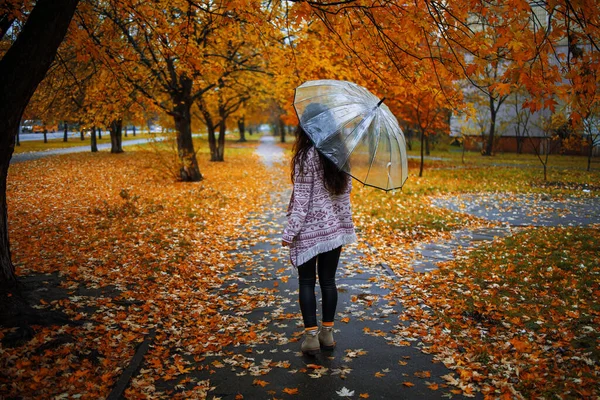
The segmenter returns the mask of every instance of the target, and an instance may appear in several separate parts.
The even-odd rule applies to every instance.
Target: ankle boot
[[[321,347],[326,350],[332,350],[336,347],[336,343],[333,338],[333,327],[328,327],[322,326],[320,331],[318,335],[319,342]]]
[[[311,355],[317,355],[320,351],[320,346],[319,339],[317,336],[317,330],[312,331],[306,331],[304,340],[301,345],[301,350],[304,354]]]

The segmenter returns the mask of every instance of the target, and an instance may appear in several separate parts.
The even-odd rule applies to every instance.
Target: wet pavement
[[[401,321],[402,307],[387,294],[393,278],[383,266],[368,268],[360,264],[361,254],[354,245],[345,247],[341,258],[337,280],[339,295],[334,335],[337,342],[336,350],[323,352],[315,357],[305,356],[299,351],[303,330],[297,296],[297,278],[288,261],[286,251],[281,249],[280,241],[285,217],[285,208],[289,191],[274,195],[271,212],[252,218],[252,229],[260,231],[261,235],[252,244],[241,238],[237,246],[245,261],[222,288],[223,296],[228,296],[230,304],[238,304],[236,315],[243,315],[255,324],[257,339],[253,345],[230,346],[217,354],[209,354],[204,362],[206,367],[198,379],[209,379],[212,388],[209,398],[235,399],[237,395],[252,399],[288,398],[294,394],[303,399],[367,398],[382,399],[438,399],[454,396],[442,376],[452,372],[440,363],[434,363],[433,356],[421,352],[420,340],[400,340],[392,332]],[[243,309],[243,299],[247,296],[262,296],[266,293],[272,294],[259,309]],[[435,384],[439,388],[434,391],[427,386]]]
[[[454,211],[466,213],[486,220],[495,221],[514,227],[525,226],[583,226],[595,223],[600,223],[600,202],[598,197],[570,197],[559,199],[555,199],[545,194],[515,194],[501,193],[499,194],[467,194],[444,198],[434,199],[434,205]]]
[[[482,194],[471,194],[456,195],[433,199],[433,205],[453,211],[464,213],[489,221],[498,223],[498,227],[454,231],[451,239],[439,242],[418,244],[413,250],[415,259],[412,265],[414,270],[420,272],[427,272],[437,269],[438,262],[454,259],[454,252],[458,249],[472,249],[483,243],[512,235],[521,229],[527,227],[572,226],[584,226],[600,223],[600,197],[571,197],[556,199],[544,194],[514,194],[502,193]]]
[[[355,245],[346,246],[343,251],[338,271],[339,296],[334,334],[338,346],[332,351],[324,351],[314,357],[304,355],[299,351],[303,330],[297,296],[297,278],[288,261],[287,251],[282,249],[280,242],[285,219],[285,211],[291,188],[287,188],[279,193],[272,194],[272,206],[266,214],[251,216],[252,241],[241,237],[236,246],[244,261],[221,288],[222,293],[234,307],[236,316],[243,316],[253,322],[256,338],[253,344],[228,347],[218,354],[208,354],[203,362],[205,367],[196,378],[210,381],[210,398],[234,399],[238,398],[255,399],[287,398],[318,399],[361,398],[382,399],[422,399],[463,398],[451,393],[452,387],[446,385],[443,376],[452,372],[442,364],[434,362],[433,356],[421,352],[422,343],[417,339],[398,338],[394,333],[395,327],[401,324],[402,307],[388,294],[393,278],[389,269],[381,265],[370,268],[360,265],[361,254]],[[261,144],[258,153],[269,166],[282,160],[283,151],[268,137]],[[243,305],[246,296],[264,296],[261,308],[248,309]]]

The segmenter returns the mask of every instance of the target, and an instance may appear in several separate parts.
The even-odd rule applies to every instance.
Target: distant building
[[[535,153],[536,149],[542,154],[548,151],[554,153],[561,152],[571,154],[588,154],[589,148],[586,144],[579,149],[573,149],[566,151],[560,148],[560,143],[549,140],[555,131],[543,128],[553,114],[547,109],[532,113],[523,111],[522,105],[526,99],[525,95],[517,93],[512,93],[497,111],[496,122],[494,152],[512,152]],[[490,117],[489,100],[474,86],[469,82],[464,82],[463,92],[467,101],[472,103],[476,111],[476,116],[468,119],[466,115],[454,114],[450,120],[450,136],[455,137],[465,137],[464,143],[466,150],[477,151],[483,149],[489,133]],[[533,30],[546,29],[549,25],[549,16],[545,8],[545,1],[532,1],[532,9],[531,26]],[[569,38],[565,37],[556,44],[554,62],[559,63],[557,57],[561,55],[573,57],[574,49],[580,51],[594,51],[592,46],[586,45],[570,46]],[[594,155],[600,155],[600,138],[598,134],[600,123],[600,116],[594,115],[586,122],[586,130],[581,133],[597,139],[594,144]]]

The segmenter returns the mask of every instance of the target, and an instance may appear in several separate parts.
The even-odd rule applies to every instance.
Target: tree
[[[11,259],[6,198],[6,183],[10,161],[14,148],[15,137],[25,109],[35,90],[46,74],[66,33],[79,0],[38,0],[31,11],[17,38],[0,60],[0,75],[2,79],[0,83],[0,120],[4,122],[0,126],[0,285],[13,285],[16,280],[14,266]],[[2,37],[12,24],[10,15],[1,14]]]
[[[412,60],[420,63],[431,62],[441,89],[443,83],[439,72],[444,68],[454,80],[467,80],[484,96],[491,117],[483,154],[491,154],[496,133],[496,120],[507,95],[520,85],[528,92],[524,107],[534,112],[544,109],[554,112],[559,102],[571,108],[574,99],[568,95],[578,91],[565,89],[566,71],[579,68],[573,62],[581,52],[589,53],[595,71],[600,67],[600,27],[596,22],[600,12],[594,0],[542,2],[529,2],[518,0],[474,2],[466,3],[462,1],[447,2],[429,1],[414,3],[387,1],[385,5],[353,0],[331,2],[321,1],[301,2],[293,1],[298,18],[322,22],[349,56],[384,84],[389,81],[390,70],[409,81],[413,70],[409,66]],[[461,109],[461,104],[454,103],[449,99],[451,109]],[[387,68],[380,68],[383,60],[388,60]],[[564,50],[564,41],[568,41],[568,51]]]
[[[92,12],[81,13],[80,23],[84,26],[91,40],[90,47],[95,47],[96,56],[111,70],[118,81],[133,87],[137,93],[169,115],[173,120],[177,136],[176,140],[180,163],[180,178],[184,181],[197,181],[202,179],[192,140],[192,105],[206,95],[220,87],[221,83],[241,72],[251,70],[257,57],[256,42],[251,43],[249,38],[256,37],[249,30],[255,24],[266,24],[265,18],[254,17],[252,13],[261,13],[262,9],[250,5],[244,6],[232,1],[218,2],[192,2],[185,0],[140,3],[136,1],[98,1],[92,1]],[[244,33],[242,27],[248,28]]]
[[[385,94],[386,100],[389,96],[391,100],[386,102],[390,108],[406,125],[419,132],[421,145],[420,156],[420,165],[419,176],[423,176],[424,160],[424,155],[429,137],[437,131],[449,132],[448,115],[448,103],[444,94],[448,95],[459,96],[460,92],[450,83],[443,86],[443,90],[435,83],[436,79],[434,71],[425,65],[417,64],[413,66],[415,72],[410,81],[410,85],[404,84],[390,85]]]
[[[225,137],[227,126],[227,119],[239,109],[248,100],[251,95],[251,89],[247,87],[237,84],[235,80],[223,79],[214,90],[206,93],[198,98],[197,105],[200,112],[201,118],[207,129],[210,153],[210,161],[224,161]],[[217,129],[219,130],[218,137],[215,134]]]
[[[544,181],[547,181],[547,168],[550,154],[556,151],[561,144],[561,138],[559,132],[567,126],[567,121],[564,113],[557,113],[550,116],[543,116],[536,120],[536,123],[531,123],[544,133],[539,142],[534,142],[534,137],[529,130],[530,124],[524,124],[523,127],[526,136],[530,142],[533,150],[543,167],[543,173]],[[531,120],[530,116],[525,118],[527,121]],[[526,113],[532,113],[528,109]]]
[[[574,52],[569,65],[571,67],[567,75],[569,79],[568,84],[569,88],[566,92],[570,98],[571,110],[572,108],[570,119],[572,123],[581,133],[580,138],[587,146],[587,170],[590,171],[594,148],[600,146],[600,72],[597,67],[600,61],[596,58],[590,46],[584,47],[575,47],[574,44],[571,48]]]
[[[192,140],[191,123],[191,107],[195,98],[215,85],[211,83],[206,83],[198,88],[194,87],[194,80],[200,69],[204,68],[203,55],[200,50],[203,43],[207,41],[214,29],[213,22],[218,16],[220,11],[208,5],[204,8],[190,2],[143,3],[94,1],[90,11],[79,14],[79,22],[85,29],[91,41],[89,47],[94,49],[94,56],[105,65],[119,82],[133,87],[136,91],[172,117],[177,131],[177,146],[180,163],[180,179],[184,181],[198,181],[202,179]]]

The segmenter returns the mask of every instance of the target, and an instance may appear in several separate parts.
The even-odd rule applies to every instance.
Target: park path
[[[449,240],[431,243],[421,243],[416,245],[413,250],[414,260],[412,264],[414,271],[425,272],[437,269],[437,263],[453,259],[457,249],[470,250],[484,243],[488,243],[496,238],[501,238],[509,236],[527,227],[587,226],[600,223],[600,197],[569,197],[557,200],[545,194],[520,194],[498,193],[483,194],[477,193],[437,197],[432,200],[433,205],[456,212],[465,213],[489,221],[499,223],[494,227],[471,230],[467,229],[452,232],[452,236]]]
[[[392,332],[401,321],[402,309],[393,299],[385,297],[389,294],[387,283],[393,280],[390,269],[380,265],[373,268],[361,266],[360,253],[354,244],[344,248],[338,272],[339,296],[335,332],[337,347],[333,352],[323,352],[315,357],[304,356],[299,350],[303,329],[297,297],[297,278],[287,259],[287,254],[280,245],[290,187],[273,194],[266,213],[251,215],[249,238],[239,238],[236,244],[237,254],[243,255],[244,263],[238,267],[220,290],[236,311],[235,315],[247,317],[256,328],[257,340],[251,345],[229,346],[217,354],[208,354],[204,363],[206,368],[195,375],[198,380],[210,380],[211,391],[208,398],[234,399],[239,394],[248,399],[291,398],[290,394],[297,393],[296,399],[339,399],[344,397],[357,398],[361,395],[376,399],[438,399],[453,396],[441,376],[452,372],[442,364],[433,362],[433,357],[421,352],[419,340],[410,343],[398,341]],[[265,135],[256,152],[269,167],[282,168],[279,162],[284,160],[282,149],[276,145],[275,139]],[[243,305],[246,296],[265,296],[261,308],[249,309]],[[432,391],[427,385],[434,383],[440,384],[440,390]],[[168,386],[158,388],[168,390]]]

